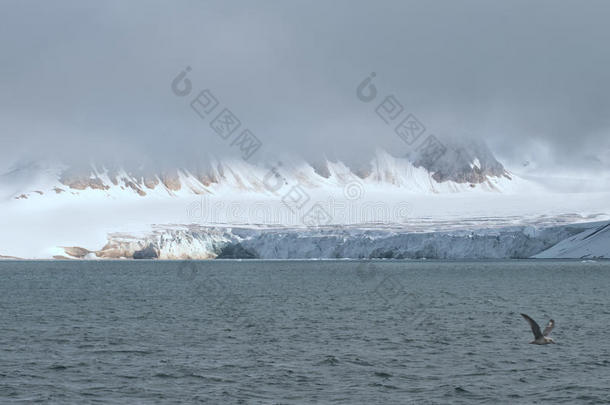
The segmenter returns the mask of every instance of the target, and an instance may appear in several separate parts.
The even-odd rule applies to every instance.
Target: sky
[[[610,2],[604,1],[404,1],[309,0],[207,1],[3,1],[0,5],[0,159],[8,160],[23,156],[71,159],[116,159],[160,165],[176,165],[215,155],[231,155],[236,149],[211,129],[212,115],[200,118],[189,105],[201,91],[208,89],[220,103],[218,109],[227,108],[262,142],[261,157],[285,152],[309,156],[362,157],[379,147],[401,156],[409,149],[375,113],[376,106],[387,96],[392,95],[432,133],[442,138],[484,140],[504,164],[511,167],[530,165],[541,171],[605,171],[610,167],[610,24]],[[373,72],[378,98],[367,104],[356,96],[356,87]],[[190,94],[178,97],[172,90],[172,81],[189,66]]]

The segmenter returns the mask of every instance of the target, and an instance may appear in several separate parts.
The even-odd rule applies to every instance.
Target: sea
[[[525,260],[503,261],[308,261],[214,260],[202,261],[0,261],[0,404],[393,404],[610,404],[610,262]],[[557,324],[551,334],[557,343],[543,346],[529,344],[534,335],[520,313],[527,313],[543,327],[553,318]]]

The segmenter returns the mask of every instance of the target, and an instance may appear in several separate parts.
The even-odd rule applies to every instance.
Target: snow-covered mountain
[[[0,172],[0,257],[43,258],[123,258],[156,256],[160,258],[206,258],[254,254],[260,257],[316,257],[334,257],[332,245],[345,245],[344,257],[520,257],[537,253],[574,234],[571,230],[546,233],[543,229],[586,222],[610,220],[610,193],[554,193],[538,183],[515,176],[501,165],[484,145],[457,146],[447,142],[447,152],[437,161],[421,155],[398,157],[379,149],[368,159],[358,162],[327,158],[309,160],[285,156],[274,161],[249,163],[239,159],[206,158],[200,163],[165,169],[128,165],[111,165],[98,162],[78,166],[41,160],[19,162]],[[530,227],[544,237],[531,239]],[[366,230],[381,233],[373,238]],[[505,229],[497,240],[497,229]],[[316,232],[322,229],[333,230],[322,234]],[[245,237],[247,228],[253,237]]]
[[[462,184],[464,183],[475,184],[485,183],[489,178],[500,177],[511,179],[511,175],[506,170],[502,164],[496,159],[492,152],[484,142],[469,140],[458,142],[454,140],[448,139],[444,140],[445,152],[440,158],[434,158],[429,154],[423,153],[415,149],[409,155],[410,159],[416,167],[422,167],[432,174],[432,176],[436,181],[441,182],[450,181]]]
[[[528,182],[514,177],[496,160],[486,148],[472,149],[459,148],[451,149],[437,162],[421,162],[418,157],[395,157],[384,151],[378,150],[371,159],[363,163],[349,164],[336,160],[322,159],[314,163],[297,158],[285,158],[269,163],[250,164],[241,160],[206,159],[205,163],[188,167],[180,167],[162,171],[141,167],[129,169],[97,163],[81,166],[70,166],[60,163],[38,162],[20,163],[12,167],[0,177],[0,189],[3,197],[19,200],[34,198],[47,195],[68,196],[79,196],[88,191],[101,196],[119,197],[133,194],[138,196],[175,197],[191,195],[212,195],[225,191],[274,194],[281,185],[298,185],[306,189],[340,188],[355,183],[361,186],[398,188],[409,194],[431,194],[479,191],[486,192],[509,193],[520,187],[526,187]]]

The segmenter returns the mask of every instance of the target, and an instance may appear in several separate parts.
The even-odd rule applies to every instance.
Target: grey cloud
[[[307,154],[359,155],[379,146],[400,154],[402,145],[390,128],[380,124],[371,107],[355,98],[355,86],[374,70],[380,95],[393,94],[433,132],[446,137],[471,137],[485,139],[499,156],[513,163],[538,157],[543,165],[578,166],[608,162],[610,89],[609,3],[601,1],[513,1],[509,2],[467,1],[338,1],[210,1],[154,2],[4,1],[0,11],[0,127],[4,157],[21,153],[114,158],[170,164],[230,152],[225,142],[191,111],[187,99],[174,96],[169,82],[188,65],[194,91],[207,88],[264,142],[265,150],[284,150]]]

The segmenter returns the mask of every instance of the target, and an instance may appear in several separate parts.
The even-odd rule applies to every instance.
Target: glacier
[[[610,259],[610,223],[604,223],[599,226],[590,228],[566,239],[546,250],[535,255],[534,258],[550,258],[573,259]]]
[[[138,258],[175,260],[190,259],[412,259],[517,259],[528,258],[547,250],[562,241],[597,228],[600,223],[583,223],[548,227],[514,226],[491,229],[457,230],[445,232],[410,232],[405,230],[343,227],[327,227],[315,229],[291,228],[252,228],[189,226],[158,226],[147,233],[132,235],[122,233],[110,234],[106,243],[101,249],[92,251],[81,247],[65,247],[64,254],[55,258],[103,259]]]

